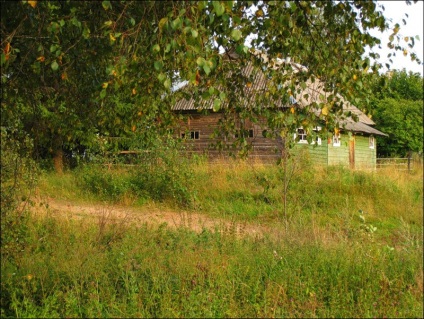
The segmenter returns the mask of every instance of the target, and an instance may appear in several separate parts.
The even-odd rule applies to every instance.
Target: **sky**
[[[405,0],[401,1],[377,1],[377,3],[383,5],[385,9],[383,14],[388,19],[390,19],[389,23],[394,26],[397,22],[400,26],[399,35],[402,35],[402,40],[405,36],[409,37],[419,35],[419,40],[415,38],[415,45],[412,51],[416,53],[418,58],[422,61],[420,65],[415,61],[411,61],[409,54],[405,57],[401,51],[397,51],[395,56],[391,57],[393,63],[390,68],[392,70],[396,69],[401,70],[404,68],[415,73],[420,73],[423,77],[423,63],[424,59],[423,52],[423,40],[424,42],[423,29],[424,12],[423,5],[424,1],[420,0],[416,3],[412,3],[411,5],[407,5]],[[377,48],[377,47],[373,49],[374,52],[379,53],[380,57],[379,62],[384,66],[380,73],[384,73],[388,70],[385,65],[386,63],[390,63],[387,56],[391,51],[387,46],[392,30],[382,33],[376,29],[370,32],[372,35],[381,39],[381,49]],[[254,36],[248,38],[246,45],[250,45],[250,41]],[[405,26],[401,19],[405,19],[407,23]],[[404,15],[408,13],[408,17]],[[407,44],[405,41],[403,44]]]
[[[411,5],[407,5],[405,1],[377,1],[385,7],[384,16],[388,19],[392,19],[392,24],[399,23],[400,27],[399,33],[402,37],[419,35],[419,40],[415,39],[415,45],[412,51],[416,53],[419,59],[422,61],[424,60],[423,53],[423,43],[424,39],[423,32],[423,22],[424,18],[423,7],[424,2],[420,0],[416,3],[412,3]],[[416,61],[411,61],[409,54],[406,58],[400,51],[396,51],[396,57],[392,57],[393,63],[390,68],[400,70],[404,68],[408,71],[420,73],[423,77],[423,64],[419,65]],[[389,37],[392,32],[388,32],[382,33],[376,30],[373,35],[381,39],[381,45],[382,49],[374,49],[375,52],[379,53],[380,57],[379,61],[383,64],[383,72],[388,71],[384,64],[389,62],[387,56],[387,54],[391,52],[387,45],[389,41]],[[403,24],[402,19],[406,19],[407,25]],[[406,12],[409,17],[404,16]]]

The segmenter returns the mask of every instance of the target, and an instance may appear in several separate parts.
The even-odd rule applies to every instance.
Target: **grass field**
[[[48,211],[48,197],[82,203],[113,202],[125,207],[153,208],[200,213],[209,217],[264,227],[268,230],[262,237],[234,233],[230,230],[211,229],[195,232],[188,228],[172,229],[165,225],[125,224],[103,220],[77,219],[23,215],[16,239],[21,243],[2,256],[1,289],[1,315],[15,317],[423,317],[423,171],[403,172],[388,169],[370,172],[350,171],[339,167],[315,168],[307,163],[293,175],[287,191],[288,205],[285,219],[282,204],[284,171],[275,166],[238,162],[222,165],[197,161],[153,166],[109,169],[101,166],[81,168],[61,176],[43,172],[36,191]]]

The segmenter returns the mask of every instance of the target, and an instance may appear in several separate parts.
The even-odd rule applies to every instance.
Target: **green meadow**
[[[200,159],[193,160],[177,157],[168,162],[146,163],[134,166],[84,166],[60,175],[45,171],[40,174],[35,191],[11,227],[14,231],[4,234],[1,265],[1,317],[268,317],[421,317],[423,313],[423,205],[422,170],[398,171],[391,169],[372,171],[353,171],[339,167],[318,168],[305,161],[289,172],[276,165],[252,164],[238,161],[212,164]],[[225,220],[231,225],[250,225],[235,232],[235,228],[215,226],[196,231],[189,227],[171,228],[167,223],[153,224],[131,222],[123,223],[105,218],[66,218],[49,208],[49,200],[64,200],[82,205],[111,204],[145,213],[151,210],[202,214],[205,218]],[[290,174],[290,182],[284,191],[284,174]],[[285,214],[282,200],[284,193],[288,199]],[[34,214],[35,208],[45,214]]]

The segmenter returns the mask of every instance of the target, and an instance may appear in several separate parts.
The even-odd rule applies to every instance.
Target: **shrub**
[[[170,139],[166,141],[158,140],[148,149],[141,151],[131,159],[130,165],[123,165],[110,171],[106,165],[86,165],[77,173],[77,177],[80,187],[98,196],[104,200],[118,201],[124,196],[130,193],[143,198],[148,198],[159,201],[168,201],[184,207],[189,207],[193,205],[196,198],[191,160],[181,155],[180,150],[180,146],[174,141]]]

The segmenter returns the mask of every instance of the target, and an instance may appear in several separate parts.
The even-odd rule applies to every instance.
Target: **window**
[[[254,136],[254,130],[252,129],[247,130],[245,131],[246,137],[251,138],[255,137]],[[238,138],[240,135],[240,131],[238,131],[234,134],[235,138]]]
[[[298,128],[297,130],[297,134],[295,134],[295,138],[298,143],[302,143],[307,144],[306,131],[302,128]]]
[[[337,133],[333,134],[333,146],[336,147],[340,147],[341,144],[340,139],[340,133]]]
[[[294,134],[294,138],[297,143],[308,144],[307,137],[307,132],[302,128],[298,128],[296,134]],[[314,141],[312,141],[312,144],[322,145],[322,140],[317,134]],[[318,132],[321,131],[321,127],[318,126],[314,128],[313,129],[314,132]]]
[[[198,131],[190,131],[192,132],[188,132],[188,134],[184,133],[181,134],[181,138],[194,139],[199,139],[200,137],[200,132]]]
[[[372,136],[370,136],[369,139],[369,147],[370,149],[374,149],[375,147],[375,138]]]
[[[322,145],[322,141],[321,136],[320,138],[317,134],[314,144],[315,142],[318,145]],[[315,126],[313,130],[316,132],[322,131],[320,130],[323,129],[319,126]]]

